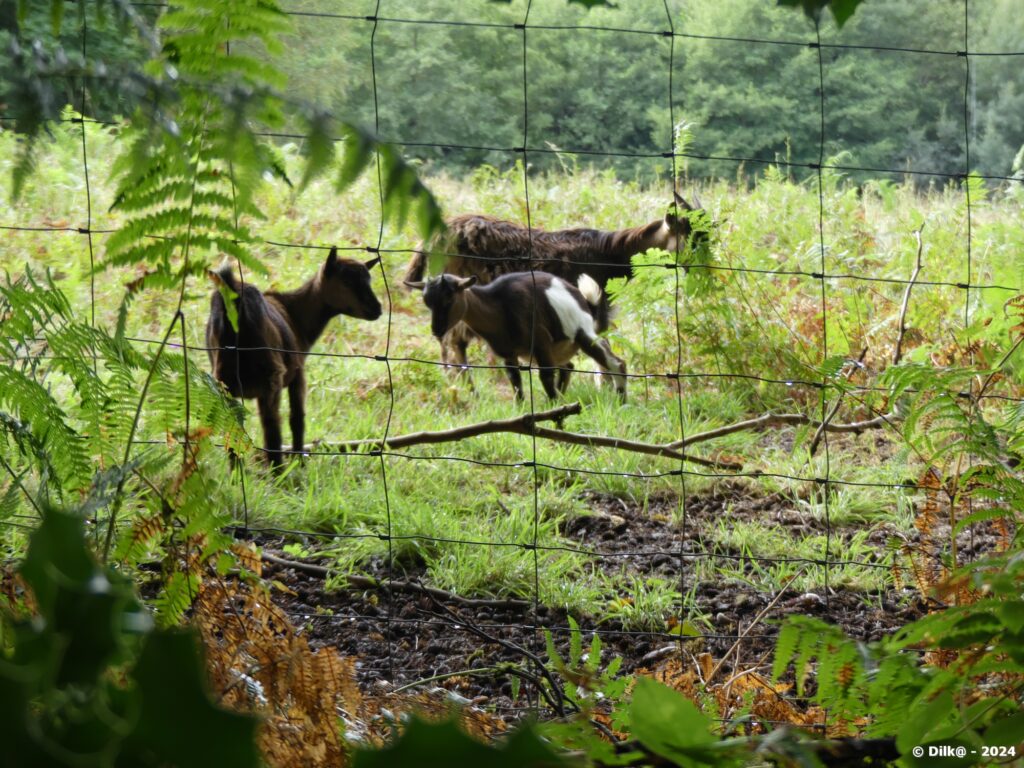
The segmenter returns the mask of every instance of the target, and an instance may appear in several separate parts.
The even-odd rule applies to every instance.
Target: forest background
[[[361,125],[373,126],[376,84],[380,139],[400,144],[428,172],[464,173],[485,163],[501,167],[515,160],[506,149],[522,145],[525,106],[529,109],[528,140],[534,169],[551,169],[574,154],[587,163],[612,168],[621,179],[648,181],[664,166],[660,155],[669,144],[665,78],[648,76],[667,69],[667,46],[653,45],[651,36],[611,30],[661,31],[666,27],[666,8],[659,0],[633,0],[626,15],[619,7],[584,8],[582,4],[538,3],[531,7],[526,102],[524,106],[521,39],[504,28],[477,25],[518,23],[523,10],[505,2],[452,4],[438,0],[387,0],[378,7],[374,0],[296,0],[286,5],[295,27],[277,64],[288,77],[290,92]],[[824,155],[862,181],[881,170],[960,174],[969,150],[971,170],[986,176],[1009,176],[1024,139],[1024,99],[1015,56],[975,56],[966,84],[962,67],[948,65],[948,52],[962,50],[966,31],[972,52],[993,53],[1018,49],[1024,26],[1016,0],[992,0],[970,4],[966,26],[961,2],[907,0],[897,3],[870,3],[839,31],[833,24],[822,25],[821,42],[841,44],[823,51],[826,115]],[[793,13],[766,1],[670,2],[679,34],[673,53],[676,128],[691,135],[685,172],[692,177],[752,178],[768,163],[818,161],[820,130],[817,56]],[[113,26],[92,20],[86,42],[92,55],[115,66],[145,59],[143,49]],[[121,92],[92,91],[88,112],[101,119],[130,114],[132,106]],[[363,25],[351,22],[375,14],[391,19],[466,21],[470,26],[383,23],[373,36],[378,71],[371,72],[370,37]],[[51,14],[44,4],[30,4],[26,28],[46,40]],[[15,3],[0,7],[0,30],[14,30]],[[68,51],[82,47],[79,30],[67,24],[63,42]],[[963,140],[965,87],[970,107],[969,146]],[[793,45],[750,45],[752,39],[790,41]],[[610,28],[606,31],[568,29],[578,25]],[[154,15],[157,9],[141,5],[139,13]],[[0,31],[0,45],[7,46],[9,32]]]

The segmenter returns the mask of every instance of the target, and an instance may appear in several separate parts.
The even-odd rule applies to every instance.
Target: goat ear
[[[338,253],[336,246],[332,246],[326,260],[325,265],[328,269],[332,268],[337,262]]]
[[[681,207],[686,210],[694,210],[694,206],[690,204],[676,191],[674,191],[674,199],[675,203]]]
[[[455,284],[456,291],[462,291],[477,283],[479,278],[475,275],[461,278],[456,278],[456,286]]]
[[[374,268],[380,261],[381,257],[378,256],[363,263],[365,267],[369,270]]]
[[[224,282],[220,275],[214,270],[210,269],[207,269],[207,275],[213,284],[218,288],[224,285]]]
[[[425,281],[403,281],[405,286],[411,289],[416,290],[423,291],[425,287]]]

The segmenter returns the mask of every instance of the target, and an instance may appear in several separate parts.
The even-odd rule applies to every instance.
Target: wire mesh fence
[[[531,158],[559,154],[652,163],[665,168],[665,198],[671,199],[682,161],[701,160],[723,168],[781,166],[810,173],[817,190],[816,264],[801,270],[718,263],[690,265],[678,250],[666,263],[638,265],[637,269],[669,269],[674,275],[671,315],[659,321],[675,328],[675,362],[668,370],[627,373],[630,383],[659,382],[673,392],[676,427],[675,467],[665,470],[665,451],[655,465],[632,469],[610,466],[583,450],[571,467],[545,459],[544,443],[536,430],[527,431],[527,448],[519,460],[393,449],[397,388],[394,366],[448,367],[443,360],[395,353],[395,267],[416,251],[416,243],[390,248],[384,216],[384,182],[379,161],[375,169],[378,198],[376,237],[338,248],[343,252],[381,255],[387,329],[382,350],[321,350],[302,353],[311,357],[363,362],[381,367],[386,405],[381,430],[359,451],[348,450],[344,422],[322,426],[330,434],[304,453],[306,462],[371,462],[378,467],[376,489],[384,509],[383,526],[372,532],[307,530],[252,522],[244,463],[233,478],[243,489],[243,508],[233,527],[238,536],[263,541],[291,536],[335,548],[367,538],[384,542],[380,602],[332,603],[335,616],[296,607],[291,610],[297,624],[370,634],[386,647],[368,672],[401,685],[425,676],[423,667],[409,664],[409,646],[419,635],[465,634],[535,660],[544,655],[544,632],[564,640],[573,630],[562,611],[547,602],[541,558],[568,552],[592,564],[653,562],[674,582],[674,614],[661,630],[623,629],[607,622],[581,621],[582,630],[608,638],[614,648],[642,648],[633,661],[639,665],[662,645],[681,649],[697,638],[718,657],[738,644],[768,642],[775,634],[762,623],[791,581],[777,594],[763,594],[747,607],[746,625],[725,633],[692,621],[695,591],[708,570],[730,562],[760,567],[789,566],[796,575],[815,568],[822,574],[818,598],[789,593],[787,599],[823,604],[826,617],[836,594],[832,584],[836,569],[850,567],[888,571],[892,564],[880,557],[844,558],[830,509],[837,488],[913,491],[916,481],[876,482],[861,481],[835,465],[829,439],[841,400],[889,391],[874,383],[837,384],[836,374],[825,369],[835,346],[829,335],[830,296],[839,284],[894,287],[918,291],[951,289],[963,292],[963,328],[971,325],[972,295],[981,292],[1021,293],[1021,286],[981,280],[974,268],[971,184],[971,66],[981,56],[1024,56],[1024,52],[971,50],[969,0],[963,1],[963,40],[955,50],[823,42],[819,28],[790,39],[714,36],[690,32],[672,2],[664,1],[664,24],[658,29],[629,28],[629,9],[622,8],[623,26],[545,24],[531,20],[534,2],[527,0],[520,20],[509,23],[472,20],[454,8],[450,18],[402,18],[385,14],[387,4],[380,1],[365,15],[283,8],[292,18],[315,24],[346,25],[365,37],[369,64],[372,124],[381,133],[380,103],[390,96],[379,80],[392,74],[383,64],[377,37],[381,29],[497,31],[517,50],[502,52],[502,65],[515,68],[522,85],[518,115],[482,116],[482,121],[516,120],[522,134],[516,146],[434,140],[427,125],[411,135],[381,135],[383,142],[408,150],[485,153],[522,164],[520,196],[527,231],[538,225],[531,204]],[[680,106],[687,101],[676,82],[680,46],[691,40],[815,51],[811,86],[818,94],[818,145],[810,157],[794,159],[718,155],[681,150],[673,144]],[[826,54],[870,54],[931,58],[936,67],[955,67],[963,72],[963,170],[955,173],[937,169],[869,167],[826,159],[831,101]],[[556,30],[576,35],[645,36],[663,66],[648,73],[663,83],[669,142],[659,153],[628,152],[616,147],[555,147],[544,143],[544,131],[531,123],[530,87],[535,72],[554,65],[533,57],[533,36]],[[966,209],[962,277],[919,279],[857,273],[831,259],[827,179],[828,172],[877,174],[960,183]],[[821,327],[819,366],[802,378],[784,378],[765,371],[728,372],[687,369],[683,318],[689,307],[683,283],[692,269],[759,280],[782,278],[803,281],[816,293]],[[818,408],[802,422],[820,428],[821,465],[802,473],[730,467],[681,452],[692,441],[683,403],[696,388],[728,379],[802,392]],[[504,483],[526,483],[531,531],[513,541],[400,533],[394,521],[407,512],[392,483],[396,462],[412,462],[441,474],[449,462],[515,476]],[[804,486],[801,495],[821,505],[823,540],[818,556],[766,556],[709,548],[691,518],[696,498],[692,485],[695,479],[757,483],[773,479]],[[592,546],[548,543],[541,536],[545,518],[540,488],[552,475],[585,485],[590,478],[613,476],[638,483],[671,478],[676,482],[667,514],[678,523],[669,539],[655,548],[633,548],[608,538]],[[518,551],[529,559],[523,594],[512,598],[447,597],[398,571],[396,548],[410,544]],[[81,160],[86,198],[84,220],[50,227],[0,220],[0,229],[81,236],[89,266],[89,323],[97,325],[96,254],[111,229],[94,228],[87,125],[117,123],[77,116],[68,119],[81,126]],[[287,242],[270,236],[261,243],[269,249],[297,249],[320,258],[329,243]],[[205,356],[205,345],[136,336],[128,339],[137,346],[165,345]],[[525,414],[534,419],[544,408],[535,386],[532,366],[526,376]],[[455,509],[467,503],[457,487],[437,501],[438,506]],[[278,141],[302,140],[302,134],[264,131],[259,135]],[[470,371],[500,371],[505,366],[468,363]],[[604,443],[590,435],[592,448],[615,447],[616,435]],[[1016,401],[1009,393],[982,392],[984,398]],[[80,114],[88,114],[86,87],[80,85]],[[82,23],[82,55],[88,59],[88,28]],[[434,671],[451,672],[441,650]],[[19,516],[4,525],[27,526],[32,516]],[[188,316],[188,326],[200,329],[206,317]],[[983,175],[988,182],[1013,181],[1012,176]],[[164,3],[133,3],[139,8],[164,9]],[[45,353],[26,356],[42,361],[54,357]],[[885,422],[887,414],[875,411],[871,416]]]

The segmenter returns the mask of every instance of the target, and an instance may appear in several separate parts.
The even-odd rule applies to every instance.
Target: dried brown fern
[[[402,714],[414,712],[428,719],[458,718],[465,731],[479,738],[489,739],[505,731],[505,722],[472,706],[460,706],[446,690],[439,688],[397,694],[384,685],[365,695],[357,684],[354,660],[330,648],[312,649],[281,608],[272,602],[268,588],[260,583],[235,579],[207,578],[193,606],[193,623],[199,629],[207,649],[207,666],[213,689],[223,704],[238,710],[257,712],[265,718],[258,738],[267,763],[278,768],[297,766],[342,766],[348,763],[345,739],[381,747],[402,723]],[[252,553],[233,548],[243,566]]]
[[[948,577],[948,570],[941,562],[942,545],[938,530],[940,524],[947,519],[942,507],[943,487],[938,477],[930,470],[926,470],[917,481],[917,487],[925,492],[924,502],[917,507],[913,524],[919,533],[919,543],[914,546],[907,544],[902,548],[908,559],[911,575],[917,588],[922,595],[929,594]]]
[[[653,670],[639,670],[640,674],[649,676],[676,690],[699,706],[708,702],[709,696],[713,699],[720,717],[727,720],[744,710],[752,716],[755,731],[762,732],[767,729],[757,723],[788,723],[798,727],[820,731],[822,724],[827,722],[826,736],[843,737],[857,732],[866,723],[850,723],[832,716],[826,718],[823,710],[818,707],[799,708],[786,695],[791,686],[783,683],[775,683],[753,669],[742,671],[722,683],[706,686],[704,682],[716,666],[711,654],[703,653],[694,657],[691,665],[678,658],[671,658]]]
[[[284,611],[273,603],[264,587],[237,580],[217,580],[205,582],[193,606],[193,623],[199,629],[207,649],[207,665],[213,687],[223,703],[236,709],[257,712],[265,716],[259,735],[259,745],[269,764],[283,768],[293,766],[337,766],[345,764],[345,751],[338,728],[338,706],[349,712],[362,712],[361,697],[354,681],[354,661],[326,648],[313,651],[305,638],[297,633]]]

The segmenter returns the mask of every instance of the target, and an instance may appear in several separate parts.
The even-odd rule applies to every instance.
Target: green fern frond
[[[200,582],[197,576],[176,572],[166,580],[163,591],[156,599],[154,604],[156,615],[156,622],[159,627],[166,628],[179,625],[183,619],[198,591]]]
[[[62,487],[69,489],[82,488],[91,474],[90,464],[81,435],[69,426],[70,420],[67,414],[45,388],[31,378],[9,367],[0,366],[0,407],[8,409],[19,422],[31,425],[32,434],[41,444],[45,445],[51,464],[58,474]]]
[[[22,493],[19,484],[24,476],[28,473],[27,467],[21,475],[17,476],[6,484],[0,497],[0,521],[8,520],[13,516],[19,513],[22,507]]]

